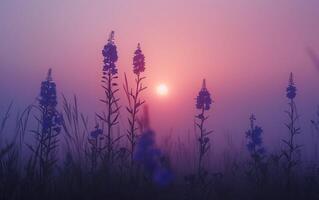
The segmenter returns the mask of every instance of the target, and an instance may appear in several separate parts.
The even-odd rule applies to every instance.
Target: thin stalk
[[[112,113],[112,104],[111,102],[113,97],[112,86],[112,76],[110,72],[108,74],[108,96],[107,94],[108,101],[108,105],[107,103],[108,108],[107,125],[107,151],[108,149],[107,156],[109,162],[111,158],[112,147],[111,140],[111,135],[112,125],[111,121]]]
[[[138,95],[139,97],[140,84],[141,78],[140,80],[140,76],[138,73],[136,81],[136,86],[135,95],[132,95],[133,99],[133,106],[131,118],[132,122],[130,129],[130,134],[131,140],[130,146],[131,144],[131,156],[130,154],[131,162],[131,166],[133,169],[134,161],[134,154],[136,142],[136,138],[137,136],[135,132],[136,130],[136,126],[135,128],[136,122],[136,116],[138,109],[139,105],[137,103]]]
[[[200,145],[199,148],[199,153],[198,170],[198,175],[201,176],[203,167],[202,166],[203,157],[205,153],[204,135],[204,124],[205,118],[204,116],[205,110],[203,106],[200,116],[201,116],[200,121],[199,127],[200,131],[199,144]]]

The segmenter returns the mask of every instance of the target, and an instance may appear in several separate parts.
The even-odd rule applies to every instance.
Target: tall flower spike
[[[205,79],[203,79],[202,88],[199,93],[196,100],[197,100],[196,104],[196,108],[198,109],[202,109],[209,110],[210,108],[211,103],[212,105],[212,100],[209,92],[206,87],[206,83]]]
[[[53,83],[52,76],[52,70],[50,69],[49,68],[48,73],[46,80],[41,83],[41,88],[39,102],[42,107],[55,107],[57,104],[56,89],[56,85],[54,81]]]
[[[138,121],[137,120],[138,113],[140,109],[140,107],[146,102],[143,100],[141,100],[140,96],[142,91],[146,89],[146,87],[142,85],[142,80],[146,78],[139,75],[145,70],[145,57],[142,52],[141,49],[140,45],[138,42],[137,48],[134,53],[133,62],[133,71],[136,76],[135,81],[136,85],[134,93],[132,88],[129,89],[127,79],[125,74],[125,83],[124,88],[129,104],[127,107],[127,111],[129,112],[129,128],[127,131],[127,135],[129,142],[130,146],[131,168],[131,172],[133,172],[134,164],[133,154],[137,142],[138,136],[137,129],[138,131],[137,125]]]
[[[293,77],[293,73],[290,73],[288,86],[286,90],[286,94],[287,98],[291,101],[287,104],[289,105],[289,110],[287,111],[286,112],[288,116],[289,121],[286,125],[289,131],[289,136],[287,140],[283,140],[283,141],[286,146],[286,147],[283,151],[283,155],[286,160],[284,164],[284,170],[286,174],[286,184],[287,188],[291,188],[291,178],[293,170],[298,163],[299,165],[300,159],[296,156],[298,155],[298,151],[300,151],[301,145],[296,144],[296,135],[300,134],[301,133],[300,128],[296,124],[299,117],[294,99],[296,96],[296,89]]]
[[[60,126],[62,122],[62,119],[60,115],[56,110],[57,102],[56,89],[56,85],[52,78],[52,69],[49,69],[48,72],[46,80],[44,80],[41,84],[41,89],[40,94],[39,103],[41,107],[44,111],[43,122],[42,127],[44,132],[46,132],[51,128],[55,129],[58,132],[60,132]]]
[[[102,49],[102,54],[104,57],[104,61],[103,71],[107,73],[111,73],[112,75],[117,74],[118,71],[116,67],[115,62],[117,62],[118,58],[117,52],[117,48],[114,42],[114,32],[113,30],[110,34],[108,41],[109,42],[105,45],[103,51]]]
[[[248,169],[247,174],[251,180],[254,180],[257,187],[261,186],[261,185],[265,180],[265,173],[267,169],[267,162],[265,162],[266,154],[265,148],[263,146],[262,136],[263,134],[263,129],[259,126],[255,125],[256,117],[252,114],[249,119],[250,121],[250,129],[246,132],[246,136],[247,142],[246,146],[251,158],[251,159],[248,163],[249,168]]]
[[[35,155],[36,159],[39,159],[38,167],[39,171],[39,177],[41,182],[47,180],[49,173],[52,172],[53,166],[56,162],[56,152],[55,152],[58,147],[58,136],[61,130],[61,126],[63,122],[63,119],[59,112],[56,110],[57,102],[56,89],[56,85],[52,78],[52,71],[50,68],[47,75],[46,80],[42,81],[40,94],[39,101],[39,106],[41,113],[41,117],[39,121],[42,129],[41,132],[37,132],[36,138],[37,144],[37,152]]]
[[[293,78],[293,73],[290,73],[289,82],[289,84],[286,90],[287,94],[286,93],[287,98],[291,99],[291,100],[295,98],[296,96],[296,90],[297,90],[295,86],[295,84]]]
[[[198,162],[198,170],[197,174],[199,179],[203,182],[206,172],[206,171],[204,167],[204,158],[210,148],[210,141],[209,134],[213,133],[210,131],[206,130],[205,125],[204,127],[205,122],[208,118],[205,114],[205,110],[209,110],[212,102],[212,100],[208,91],[206,87],[206,83],[205,79],[203,79],[202,86],[201,90],[200,90],[196,100],[196,108],[200,110],[199,114],[195,116],[197,120],[196,119],[195,125],[199,128],[200,134],[199,132],[199,137],[197,138],[199,146],[199,152],[198,150],[199,155]]]
[[[101,100],[106,106],[106,112],[101,115],[97,114],[97,117],[101,120],[106,124],[106,134],[107,134],[106,138],[105,147],[102,148],[106,150],[106,161],[112,163],[113,161],[114,152],[113,146],[115,146],[115,141],[113,133],[113,129],[119,122],[119,110],[120,108],[118,104],[119,98],[115,96],[119,90],[116,81],[118,78],[117,74],[118,72],[115,62],[116,63],[118,59],[117,48],[114,42],[114,31],[112,31],[109,36],[107,43],[102,51],[104,57],[104,61],[102,81],[102,86],[104,90],[105,95],[105,99]],[[95,132],[96,134],[99,132]]]
[[[142,52],[140,45],[140,43],[138,43],[137,49],[134,54],[135,54],[134,58],[133,59],[133,71],[135,74],[139,74],[145,71],[145,57]]]
[[[256,119],[254,115],[252,114],[250,118],[250,124],[251,128],[250,130],[246,132],[246,138],[248,139],[247,148],[250,153],[254,156],[258,156],[261,157],[264,153],[265,151],[263,147],[262,146],[262,135],[263,131],[261,127],[255,125],[255,121]]]

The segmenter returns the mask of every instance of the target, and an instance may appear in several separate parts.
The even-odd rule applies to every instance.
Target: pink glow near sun
[[[160,96],[167,96],[168,94],[168,86],[166,84],[162,83],[158,85],[156,89],[156,93]]]

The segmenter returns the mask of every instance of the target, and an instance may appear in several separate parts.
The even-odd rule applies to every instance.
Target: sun
[[[168,88],[166,84],[161,83],[161,84],[158,85],[156,89],[157,94],[160,96],[167,96],[168,92]]]

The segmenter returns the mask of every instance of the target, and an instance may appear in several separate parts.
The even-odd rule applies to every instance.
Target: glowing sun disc
[[[159,84],[156,89],[157,94],[160,96],[166,96],[168,93],[168,88],[166,84]]]

